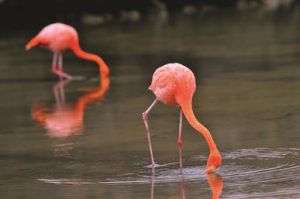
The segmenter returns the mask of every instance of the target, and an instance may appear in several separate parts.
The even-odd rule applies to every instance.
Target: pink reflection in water
[[[60,138],[64,138],[68,137],[72,135],[77,135],[82,133],[83,128],[84,124],[83,125],[84,111],[86,106],[93,102],[101,100],[109,88],[110,82],[110,77],[100,77],[101,81],[99,86],[94,88],[90,89],[91,90],[82,96],[78,98],[74,104],[70,104],[66,102],[65,97],[64,87],[71,81],[67,80],[61,80],[53,86],[53,90],[55,97],[56,103],[52,108],[45,107],[38,103],[33,106],[32,111],[32,116],[34,120],[47,130],[47,135],[50,137]]]

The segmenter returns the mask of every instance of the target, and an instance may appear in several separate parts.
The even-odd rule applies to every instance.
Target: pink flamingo
[[[36,46],[39,46],[47,48],[53,52],[52,67],[52,72],[58,75],[62,78],[71,79],[75,79],[74,77],[64,72],[63,70],[62,51],[69,49],[76,53],[74,54],[80,58],[96,62],[98,64],[100,71],[103,76],[107,76],[109,73],[109,69],[107,65],[102,58],[94,54],[88,53],[84,51],[80,48],[79,42],[78,35],[77,31],[72,27],[68,25],[61,23],[55,23],[48,25],[41,30],[35,37],[28,42],[26,46],[26,51]]]
[[[196,88],[195,77],[192,71],[186,67],[180,64],[176,63],[170,63],[172,64],[167,64],[159,68],[154,72],[151,85],[150,85],[149,89],[155,94],[156,98],[146,111],[142,114],[146,130],[146,132],[150,154],[152,167],[154,168],[156,165],[154,159],[148,122],[148,114],[155,104],[160,101],[166,104],[178,106],[180,107],[180,117],[179,128],[178,141],[180,156],[180,165],[182,168],[181,146],[182,148],[182,112],[183,112],[187,120],[192,127],[196,130],[203,135],[209,147],[210,152],[209,157],[207,163],[206,173],[211,173],[215,172],[215,169],[221,166],[222,162],[222,158],[220,153],[208,129],[199,122],[195,116],[192,107],[192,98]]]

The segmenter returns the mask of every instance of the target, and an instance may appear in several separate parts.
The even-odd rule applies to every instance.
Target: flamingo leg
[[[58,53],[58,71],[63,72],[63,58],[62,53]],[[59,76],[59,77],[62,82],[63,78],[60,74]]]
[[[148,143],[150,154],[152,167],[154,168],[156,164],[155,165],[154,157],[153,153],[151,140],[150,129],[148,123],[148,114],[157,102],[159,100],[155,99],[153,103],[150,105],[146,111],[142,113],[142,115],[144,123],[146,130],[146,134],[148,142]]]
[[[67,80],[72,80],[73,78],[72,76],[68,74],[63,72],[62,69],[62,53],[54,52],[53,56],[52,65],[52,71],[53,73],[58,75],[61,79],[64,78],[69,79]]]
[[[52,64],[52,72],[55,73],[56,73],[57,69],[56,70],[58,59],[58,53],[56,52],[53,53]]]
[[[63,57],[62,53],[59,53],[58,56],[58,70],[62,72],[63,72]]]
[[[178,144],[179,154],[179,158],[181,173],[182,171],[183,166],[182,155],[182,143],[183,145],[182,138],[182,109],[180,109],[179,125],[178,138]]]

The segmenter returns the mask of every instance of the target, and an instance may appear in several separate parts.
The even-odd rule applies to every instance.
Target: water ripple
[[[277,159],[279,159],[289,155],[299,155],[300,149],[295,148],[283,149],[285,148],[280,148],[277,150],[273,150],[266,148],[254,148],[252,149],[240,149],[236,151],[229,153],[225,153],[224,158],[225,159],[239,159],[258,160]]]
[[[288,157],[292,160],[299,160],[300,149],[296,148],[280,148],[273,150],[266,148],[256,148],[252,149],[241,149],[223,154],[224,158],[224,166],[217,172],[221,175],[230,191],[227,193],[234,198],[247,198],[248,194],[252,197],[260,197],[262,193],[246,193],[242,196],[236,194],[237,190],[247,190],[247,187],[252,186],[257,186],[281,183],[300,183],[300,176],[295,174],[300,173],[300,167],[299,163],[290,161],[286,162],[286,158]],[[143,167],[140,167],[136,173],[128,173],[107,178],[100,180],[76,179],[48,179],[42,178],[37,180],[45,183],[56,184],[68,184],[72,185],[77,184],[85,185],[94,184],[105,184],[112,185],[121,184],[125,185],[132,184],[170,183],[176,183],[184,179],[185,182],[194,181],[206,181],[207,177],[204,172],[206,166],[185,166],[181,172],[178,163],[168,163],[156,169],[155,175],[151,175],[151,169]],[[198,164],[202,156],[196,156],[199,158],[192,157],[189,162],[190,163],[199,160],[194,164]],[[273,194],[286,194],[280,188],[276,191],[267,197],[275,196]],[[299,193],[299,190],[294,190],[293,186],[290,186],[290,193]]]

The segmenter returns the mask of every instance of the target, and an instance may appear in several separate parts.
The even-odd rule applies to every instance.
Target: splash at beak
[[[205,171],[206,174],[210,174],[215,173],[216,169],[216,167],[214,166],[211,166],[207,167],[207,169]]]

